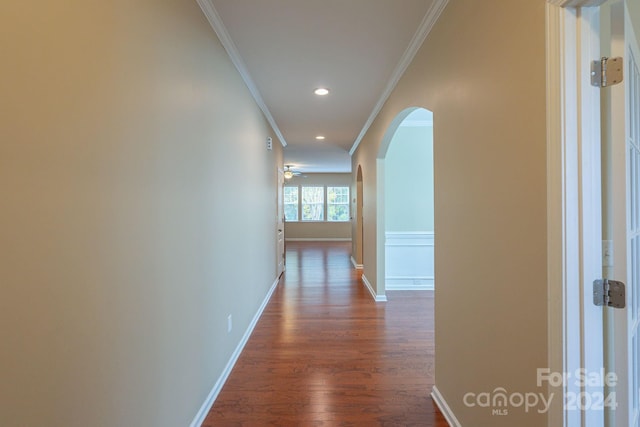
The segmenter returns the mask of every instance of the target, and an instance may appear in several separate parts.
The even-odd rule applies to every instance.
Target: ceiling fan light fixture
[[[329,94],[330,92],[331,91],[327,88],[319,87],[321,88],[316,88],[313,93],[319,96],[325,96]]]
[[[291,165],[285,165],[283,174],[285,179],[290,179],[294,176],[294,172],[291,169]]]

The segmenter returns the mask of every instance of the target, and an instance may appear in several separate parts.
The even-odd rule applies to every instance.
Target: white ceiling
[[[204,11],[259,104],[275,129],[285,139],[285,164],[291,164],[303,172],[351,172],[350,150],[357,144],[386,99],[444,7],[445,0],[198,0]],[[332,92],[324,98],[312,94],[316,87],[328,87]],[[324,142],[315,141],[315,135],[327,136]]]

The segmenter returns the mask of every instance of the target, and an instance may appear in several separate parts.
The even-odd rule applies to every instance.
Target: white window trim
[[[351,188],[347,185],[308,185],[299,184],[295,185],[285,185],[285,188],[289,187],[298,188],[298,220],[284,220],[288,223],[311,223],[318,224],[322,223],[333,224],[342,224],[351,222],[351,205],[350,201],[351,193]],[[303,187],[323,187],[323,198],[324,212],[322,220],[304,220],[302,217],[302,200],[303,202],[302,191]],[[338,187],[347,188],[348,192],[348,200],[346,204],[348,209],[347,220],[341,221],[334,221],[328,220],[328,209],[329,205],[327,196],[329,187]]]

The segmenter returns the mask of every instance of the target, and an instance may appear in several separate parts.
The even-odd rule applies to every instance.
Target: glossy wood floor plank
[[[287,270],[224,387],[202,426],[410,426],[443,427],[447,424],[430,397],[433,380],[433,292],[388,292],[389,302],[376,304],[361,282],[360,275],[350,265],[350,243],[287,243]]]

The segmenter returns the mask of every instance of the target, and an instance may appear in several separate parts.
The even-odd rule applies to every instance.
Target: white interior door
[[[363,213],[363,193],[364,189],[363,182],[362,171],[359,165],[357,176],[356,195],[357,204],[356,202],[356,262],[357,266],[362,266],[364,262],[363,260],[364,242]]]
[[[277,246],[276,250],[277,258],[277,278],[284,272],[285,266],[285,243],[284,220],[284,174],[282,170],[278,169],[277,198],[277,217],[276,232]]]
[[[611,55],[624,57],[624,82],[611,88],[612,186],[613,196],[611,210],[613,217],[614,265],[612,278],[624,282],[627,290],[626,309],[608,309],[613,322],[609,332],[609,356],[618,379],[615,390],[618,406],[609,419],[616,426],[639,427],[640,403],[640,305],[640,293],[638,289],[640,282],[640,71],[639,67],[640,55],[637,43],[624,2],[617,2],[612,5],[611,16],[612,44]]]

